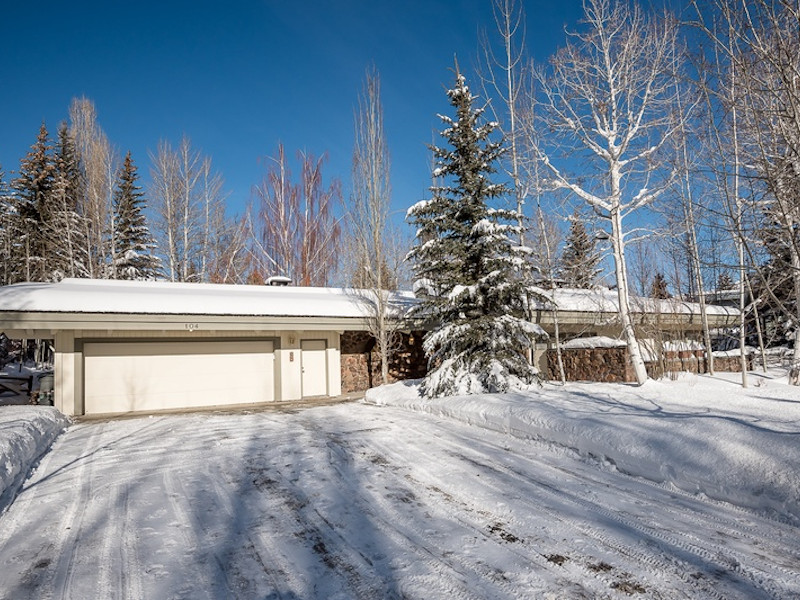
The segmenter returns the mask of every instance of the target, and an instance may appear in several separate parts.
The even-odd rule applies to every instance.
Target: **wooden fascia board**
[[[48,332],[52,335],[57,331],[71,330],[92,331],[127,331],[146,330],[169,331],[247,331],[313,330],[324,331],[368,330],[368,319],[357,317],[325,317],[200,315],[132,314],[110,313],[69,313],[20,311],[16,312],[0,312],[0,331],[5,331],[9,337],[35,337],[27,333],[21,336],[10,335],[21,332]]]

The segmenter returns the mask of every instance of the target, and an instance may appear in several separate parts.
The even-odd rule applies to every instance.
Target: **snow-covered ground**
[[[582,456],[595,458],[623,472],[760,511],[800,526],[800,388],[788,386],[784,375],[774,370],[768,375],[759,372],[749,373],[750,388],[740,388],[741,375],[727,373],[713,377],[682,374],[679,381],[648,381],[643,387],[596,383],[571,383],[564,387],[548,385],[528,393],[465,396],[444,401],[420,399],[415,385],[401,383],[372,390],[366,395],[369,402],[408,408],[454,419],[521,438],[543,440],[579,451]]]
[[[74,423],[57,440],[0,518],[0,597],[17,598],[630,598],[800,598],[800,535],[797,492],[800,479],[800,393],[777,380],[753,375],[761,384],[743,392],[732,380],[687,377],[675,382],[651,382],[641,388],[597,384],[548,387],[526,394],[422,401],[408,385],[389,386],[369,393],[369,403],[336,405],[307,409],[208,413]],[[39,412],[23,419],[36,421],[51,410],[27,408]]]

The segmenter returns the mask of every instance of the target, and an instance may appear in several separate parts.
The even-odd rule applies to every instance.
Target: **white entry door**
[[[302,391],[302,397],[323,396],[328,394],[327,383],[326,342],[323,340],[301,340],[301,347]]]

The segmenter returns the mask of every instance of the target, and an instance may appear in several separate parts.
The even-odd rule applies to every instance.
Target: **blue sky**
[[[406,208],[428,194],[430,154],[426,148],[441,125],[435,113],[449,112],[444,90],[452,83],[453,56],[457,55],[463,70],[469,75],[477,57],[479,30],[493,27],[491,0],[274,0],[219,2],[205,1],[46,1],[36,3],[10,2],[3,7],[0,29],[2,64],[0,71],[0,162],[8,181],[35,139],[42,120],[54,135],[59,122],[66,119],[71,98],[85,95],[95,102],[99,124],[122,155],[130,149],[145,184],[149,178],[149,156],[162,138],[176,144],[185,133],[225,178],[230,213],[242,212],[264,171],[260,158],[274,153],[280,140],[292,157],[297,150],[330,155],[325,174],[341,178],[347,200],[353,137],[353,112],[367,65],[373,62],[381,73],[386,132],[393,163],[392,176],[394,218],[401,220]],[[579,0],[559,2],[527,0],[529,53],[543,61],[564,41],[563,25],[574,27],[582,12]]]

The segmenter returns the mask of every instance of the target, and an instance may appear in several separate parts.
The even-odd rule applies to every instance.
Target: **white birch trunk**
[[[624,243],[621,214],[617,208],[611,212],[612,234],[611,238],[614,257],[618,297],[618,307],[623,335],[627,345],[630,360],[638,385],[643,384],[647,379],[647,373],[630,314],[630,310],[627,279],[624,250]]]

